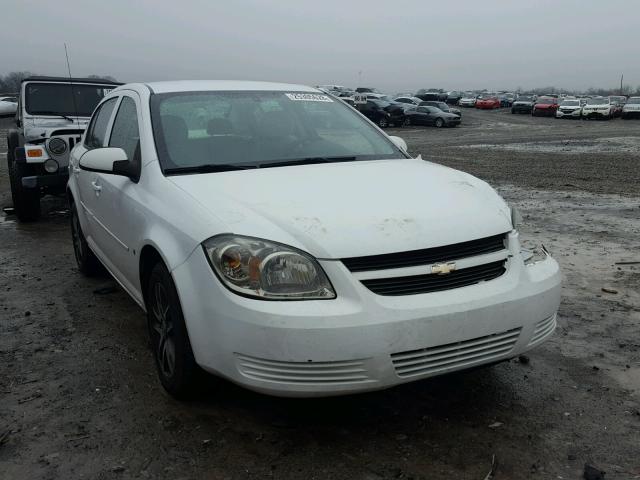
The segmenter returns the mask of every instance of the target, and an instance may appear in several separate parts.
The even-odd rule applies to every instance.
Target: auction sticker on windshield
[[[309,93],[287,93],[285,94],[290,100],[299,101],[305,101],[326,102],[333,102],[333,100],[326,95]]]

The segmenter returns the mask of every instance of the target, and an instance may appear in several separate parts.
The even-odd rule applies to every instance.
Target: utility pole
[[[623,82],[624,74],[621,75],[620,86],[620,95],[623,95]]]

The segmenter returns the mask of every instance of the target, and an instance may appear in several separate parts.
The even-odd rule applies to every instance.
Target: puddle
[[[590,140],[570,140],[539,142],[533,142],[502,144],[475,144],[455,147],[457,148],[474,149],[494,149],[506,151],[561,154],[576,155],[588,153],[625,153],[638,155],[640,148],[640,137],[612,137]]]

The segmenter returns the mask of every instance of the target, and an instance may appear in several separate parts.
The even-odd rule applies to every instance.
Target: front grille
[[[522,328],[516,328],[507,331],[458,342],[432,347],[392,354],[391,359],[398,377],[407,377],[439,373],[444,371],[461,368],[483,363],[487,363],[509,353],[517,342]]]
[[[235,353],[238,369],[245,376],[256,380],[279,383],[316,385],[321,384],[359,383],[373,381],[368,375],[363,360],[330,361],[324,362],[292,362],[263,359]]]
[[[504,250],[506,234],[498,234],[490,237],[439,247],[395,253],[342,259],[343,264],[352,272],[356,272],[418,266],[457,260],[463,258]]]
[[[421,294],[458,288],[472,285],[497,278],[504,274],[506,270],[504,260],[498,261],[454,271],[445,275],[430,274],[399,277],[392,277],[377,279],[360,280],[363,284],[373,292],[379,295],[391,296]]]

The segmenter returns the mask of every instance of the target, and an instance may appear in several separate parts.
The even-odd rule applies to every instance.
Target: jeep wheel
[[[82,231],[75,202],[72,202],[70,207],[71,211],[71,229],[74,252],[78,268],[83,275],[90,276],[96,276],[104,271],[102,265],[88,245]]]
[[[28,165],[16,163],[14,155],[14,147],[9,145],[7,156],[8,171],[10,180],[10,185],[14,210],[19,220],[23,222],[28,222],[36,220],[40,215],[40,193],[38,189],[25,189],[22,185],[22,178],[30,175]]]
[[[162,262],[158,262],[151,271],[146,291],[146,306],[148,321],[148,328],[159,378],[166,391],[173,396],[179,399],[192,396],[200,370],[195,361],[184,319],[178,295],[170,273]]]

